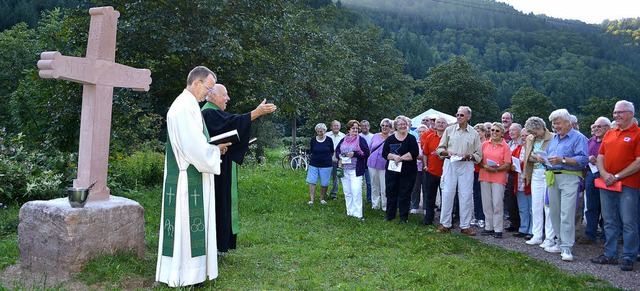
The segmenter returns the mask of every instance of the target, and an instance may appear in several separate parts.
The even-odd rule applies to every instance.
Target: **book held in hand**
[[[222,144],[230,142],[234,144],[238,143],[240,140],[239,135],[237,130],[232,130],[227,132],[211,137],[209,143],[212,144],[219,145],[217,144]]]

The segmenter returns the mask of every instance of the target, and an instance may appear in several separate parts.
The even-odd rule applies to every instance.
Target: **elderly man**
[[[443,161],[438,155],[434,154],[439,144],[444,131],[447,127],[447,122],[442,116],[435,119],[435,124],[432,131],[425,132],[421,137],[421,145],[423,154],[422,158],[423,166],[426,170],[423,177],[422,189],[423,195],[423,207],[425,211],[425,215],[423,219],[423,224],[428,225],[432,225],[435,217],[435,205],[437,193],[439,188],[443,169]]]
[[[331,132],[326,135],[333,140],[334,150],[337,145],[342,138],[346,135],[340,131],[341,125],[340,121],[334,120],[331,123]],[[340,179],[338,179],[336,170],[338,165],[338,161],[334,158],[332,172],[331,181],[332,179],[332,187],[330,192],[330,196],[335,200],[337,199],[338,185]]]
[[[509,130],[513,121],[513,115],[509,112],[504,112],[501,117],[501,121],[506,131],[503,136],[504,140],[507,142],[511,141],[513,139],[511,138]]]
[[[599,117],[592,126],[593,135],[588,141],[589,167],[588,167],[585,181],[586,199],[586,207],[585,216],[586,220],[585,237],[579,238],[578,243],[583,244],[590,244],[597,241],[596,235],[601,213],[600,198],[600,193],[599,188],[595,187],[594,182],[600,175],[597,169],[597,157],[604,135],[610,128],[611,123],[609,119],[605,117]]]
[[[218,275],[215,210],[204,206],[209,205],[214,198],[214,175],[220,174],[220,157],[230,144],[212,145],[207,142],[209,138],[203,123],[198,102],[203,102],[216,82],[216,75],[206,67],[198,66],[189,73],[185,89],[173,102],[167,114],[167,132],[168,136],[166,152],[162,204],[163,209],[160,219],[160,227],[156,275],[155,280],[166,284],[170,287],[194,285],[209,280],[215,279]],[[202,227],[194,228],[189,227],[196,222]]]
[[[481,142],[478,134],[473,127],[468,124],[471,117],[472,112],[470,108],[466,106],[460,106],[456,114],[457,124],[449,127],[445,130],[436,151],[439,156],[446,159],[444,163],[441,184],[442,201],[439,233],[449,233],[452,226],[452,211],[454,199],[457,189],[460,212],[460,223],[461,233],[471,236],[476,236],[475,231],[470,227],[471,217],[471,213],[473,206],[473,193],[474,163],[479,163],[482,157]]]
[[[520,226],[520,218],[517,197],[515,194],[514,188],[517,182],[512,179],[516,176],[513,172],[509,171],[508,173],[504,196],[504,204],[509,214],[508,219],[511,225],[505,229],[510,232],[515,232],[519,230]],[[507,142],[512,152],[522,143],[522,139],[520,135],[522,127],[519,123],[511,123],[509,128],[504,128],[508,130],[508,134],[513,139]],[[503,125],[505,120],[503,113]]]
[[[637,258],[639,245],[638,224],[638,196],[640,192],[640,129],[637,124],[633,122],[634,106],[631,102],[623,100],[615,104],[613,116],[618,125],[617,129],[609,131],[604,135],[597,159],[598,169],[605,184],[610,187],[615,183],[621,183],[621,190],[600,189],[600,195],[605,236],[604,254],[590,261],[597,264],[616,264],[618,255],[618,239],[622,231],[623,241],[621,271],[632,271]]]
[[[372,139],[374,135],[370,132],[370,122],[366,120],[362,120],[360,123],[360,128],[361,132],[359,135],[363,137],[367,142],[367,144],[370,144]],[[371,203],[371,180],[367,166],[365,164],[365,172],[364,172],[366,188],[366,203]]]
[[[272,113],[276,110],[276,106],[263,100],[253,111],[243,114],[226,113],[227,103],[230,99],[226,87],[220,84],[215,84],[211,92],[206,98],[207,102],[202,108],[202,115],[209,134],[211,136],[222,134],[232,130],[237,130],[240,138],[240,142],[229,147],[227,153],[221,157],[221,174],[215,177],[215,198],[217,241],[218,252],[225,253],[230,249],[236,249],[237,235],[239,231],[238,202],[238,192],[237,165],[242,164],[249,145],[250,134],[252,121],[263,115]]]
[[[573,256],[571,252],[575,239],[575,215],[579,184],[582,177],[582,171],[588,162],[587,140],[585,136],[573,129],[569,112],[565,109],[559,109],[552,112],[549,117],[556,134],[550,141],[546,149],[549,164],[545,173],[548,190],[550,216],[553,228],[558,236],[558,240],[555,245],[546,247],[545,251],[552,253],[561,253],[562,261],[573,261]],[[543,158],[539,156],[539,161],[544,162]]]

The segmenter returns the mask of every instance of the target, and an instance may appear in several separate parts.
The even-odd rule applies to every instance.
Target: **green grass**
[[[278,152],[269,152],[268,164],[240,168],[240,212],[241,232],[238,238],[238,249],[219,258],[220,277],[203,285],[208,289],[240,290],[325,289],[364,290],[373,289],[406,290],[414,289],[473,290],[576,290],[612,287],[607,283],[590,276],[570,275],[550,264],[535,260],[523,254],[491,246],[459,234],[440,235],[435,232],[435,228],[422,226],[417,216],[411,216],[408,224],[400,224],[396,221],[386,222],[382,212],[365,208],[365,222],[347,216],[343,199],[323,205],[319,203],[308,206],[308,186],[305,182],[306,172],[284,170],[279,164]],[[91,288],[132,289],[141,284],[150,289],[155,277],[160,207],[160,189],[142,189],[126,193],[113,193],[139,201],[145,209],[147,252],[142,261],[127,253],[105,256],[91,262],[79,276]],[[17,261],[16,234],[7,234],[0,238],[0,251],[3,251],[2,268]],[[169,289],[163,283],[153,289]]]

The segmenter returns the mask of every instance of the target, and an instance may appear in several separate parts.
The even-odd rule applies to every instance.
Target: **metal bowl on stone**
[[[89,196],[90,190],[95,184],[98,181],[96,180],[88,187],[71,187],[67,188],[67,192],[70,205],[74,208],[83,208],[87,201]]]

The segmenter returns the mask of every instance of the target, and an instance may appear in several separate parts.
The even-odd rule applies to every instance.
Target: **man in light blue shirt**
[[[571,252],[575,239],[575,220],[576,202],[579,184],[582,178],[583,170],[589,162],[587,144],[587,138],[579,132],[573,129],[570,114],[566,109],[557,109],[550,114],[549,119],[556,134],[550,141],[546,149],[548,160],[547,171],[546,171],[551,222],[558,239],[555,245],[545,248],[545,251],[552,253],[561,253],[562,261],[572,261],[573,257]],[[539,157],[542,163],[546,162]]]

